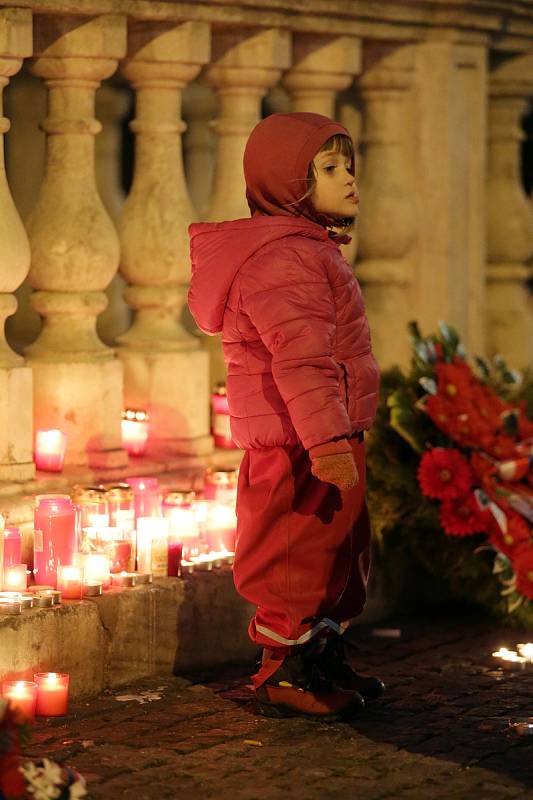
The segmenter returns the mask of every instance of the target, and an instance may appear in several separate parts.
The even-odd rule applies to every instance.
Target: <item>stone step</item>
[[[177,674],[197,669],[211,669],[219,665],[254,659],[256,649],[247,636],[247,626],[254,609],[234,590],[231,567],[224,567],[210,572],[197,572],[184,578],[156,578],[153,584],[126,589],[112,588],[99,597],[76,601],[66,601],[52,609],[31,609],[18,616],[0,616],[0,680],[14,678],[31,679],[38,670],[70,673],[70,695],[73,699],[94,696],[107,687],[117,687],[153,674]]]

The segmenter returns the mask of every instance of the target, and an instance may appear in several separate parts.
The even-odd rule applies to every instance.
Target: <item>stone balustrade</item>
[[[409,349],[405,323],[416,318],[427,332],[442,318],[458,327],[469,351],[504,354],[514,366],[530,365],[533,349],[532,315],[527,290],[533,246],[533,208],[522,187],[520,160],[521,122],[533,94],[533,2],[431,3],[330,1],[326,16],[321,0],[295,4],[286,0],[169,2],[155,4],[140,0],[19,0],[0,0],[0,88],[9,85],[7,109],[13,123],[0,116],[0,138],[7,138],[7,177],[0,180],[0,319],[14,315],[16,293],[21,303],[0,343],[0,480],[13,490],[33,491],[32,427],[61,427],[69,436],[68,462],[72,471],[94,469],[101,477],[131,473],[120,439],[120,413],[125,404],[147,409],[152,417],[149,457],[158,464],[207,458],[212,450],[209,428],[209,383],[224,376],[219,343],[197,335],[184,308],[190,269],[186,226],[193,220],[223,220],[247,215],[241,164],[245,141],[262,114],[282,110],[309,110],[338,117],[352,130],[357,150],[362,213],[353,245],[346,252],[363,286],[377,355],[382,367],[406,363]],[[128,191],[122,183],[124,124],[131,100],[135,112],[129,126],[134,140],[133,177]]]

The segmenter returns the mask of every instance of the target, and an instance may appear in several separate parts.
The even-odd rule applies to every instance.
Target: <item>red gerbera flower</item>
[[[424,453],[421,459],[417,475],[422,492],[425,496],[442,500],[451,499],[465,494],[471,488],[472,478],[469,464],[459,451],[455,449],[438,447]]]
[[[485,531],[487,527],[487,519],[486,512],[482,512],[473,493],[469,493],[443,502],[440,511],[440,519],[442,527],[448,535],[461,536],[465,536]]]
[[[507,531],[504,533],[497,522],[493,517],[488,526],[488,531],[489,541],[501,552],[511,558],[517,549],[530,541],[531,535],[530,529],[526,521],[518,514],[511,511],[507,511]]]
[[[529,543],[525,543],[518,547],[513,556],[513,566],[516,577],[516,587],[519,592],[530,600],[533,600],[533,544]]]
[[[437,381],[439,394],[452,399],[459,397],[464,397],[469,395],[473,381],[473,375],[468,365],[464,362],[460,364],[450,364],[441,362],[436,365]]]

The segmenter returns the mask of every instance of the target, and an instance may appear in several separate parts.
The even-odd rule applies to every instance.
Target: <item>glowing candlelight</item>
[[[4,556],[4,568],[12,565],[21,563],[21,545],[22,539],[20,530],[16,527],[6,527],[4,530],[4,546],[3,550]]]
[[[161,517],[139,517],[137,521],[137,549],[138,571],[143,572],[150,572],[156,576],[166,576],[168,571],[168,520]]]
[[[77,511],[69,497],[61,497],[56,495],[44,496],[39,497],[34,516],[34,572],[37,583],[49,584],[55,587],[57,579],[57,568],[61,565],[72,565],[78,548]]]
[[[81,600],[82,594],[82,580],[83,574],[81,569],[76,566],[59,566],[57,570],[57,588],[62,594],[63,598],[68,599]]]
[[[66,714],[67,710],[68,697],[69,675],[65,673],[46,672],[34,674],[34,679],[37,686],[37,693],[36,714],[40,716],[61,716]]]
[[[108,588],[110,584],[110,570],[109,557],[106,553],[100,552],[92,552],[88,553],[77,553],[75,557],[76,566],[83,570],[84,581],[88,581],[93,580],[102,583],[104,588]]]
[[[4,569],[4,581],[3,586],[4,590],[11,591],[25,592],[27,588],[27,564],[14,564]]]
[[[20,681],[4,681],[2,684],[2,697],[9,702],[10,706],[26,718],[33,718],[35,715],[37,696],[37,684],[32,681],[18,680]]]
[[[156,477],[133,477],[128,479],[127,482],[134,494],[134,511],[136,520],[141,517],[157,516],[161,516],[161,499],[159,483]]]
[[[527,661],[527,659],[519,654],[515,651],[511,651],[504,647],[501,647],[497,652],[492,653],[493,657],[499,658],[507,664],[515,664],[523,669]]]
[[[122,434],[122,441],[124,449],[132,456],[140,456],[144,454],[148,438],[149,430],[149,417],[146,412],[132,409],[126,409],[122,414],[122,420],[121,424]]]
[[[58,472],[62,472],[66,449],[67,439],[66,434],[56,428],[49,430],[41,430],[37,431],[36,436],[35,451],[34,458],[37,469],[45,471]]]
[[[520,655],[525,658],[529,663],[533,663],[533,643],[523,643],[517,644],[517,650]]]
[[[212,504],[209,508],[206,526],[206,535],[207,543],[210,549],[220,551],[220,550],[235,551],[236,521],[236,516],[234,508],[226,505],[218,504]]]

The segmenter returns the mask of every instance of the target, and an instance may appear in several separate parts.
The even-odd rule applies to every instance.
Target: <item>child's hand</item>
[[[348,443],[344,439],[346,450],[343,452],[338,452],[326,454],[320,454],[321,449],[325,449],[326,446],[310,448],[311,468],[311,473],[321,481],[334,484],[342,491],[347,491],[353,488],[359,481],[359,477],[357,469],[351,449]]]

